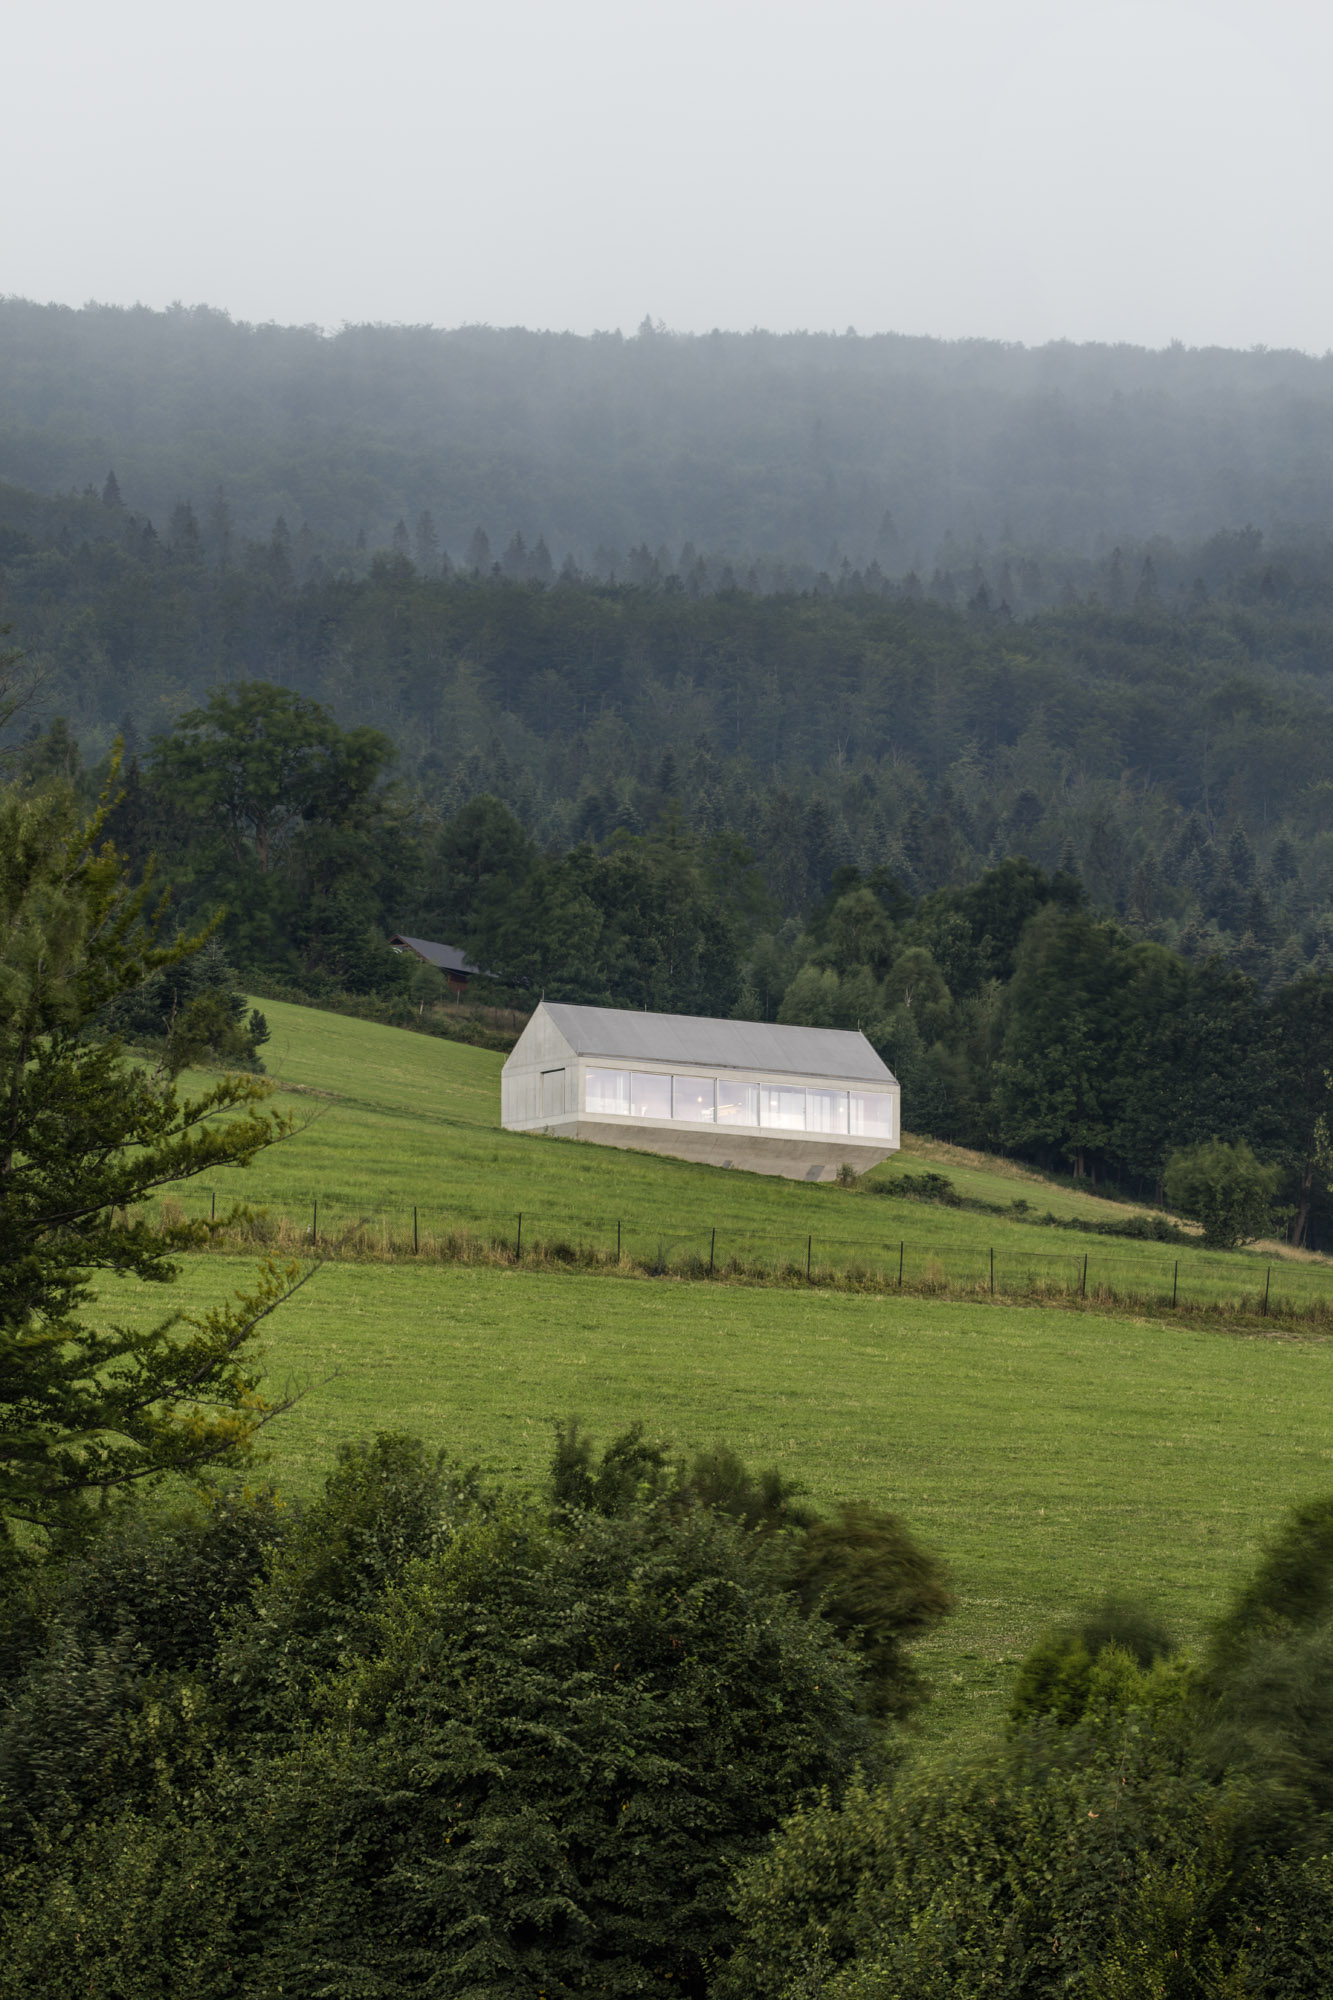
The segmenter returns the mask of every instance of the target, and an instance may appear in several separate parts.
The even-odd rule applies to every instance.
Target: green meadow
[[[292,1490],[309,1490],[341,1441],[383,1427],[407,1429],[494,1474],[535,1481],[550,1449],[550,1418],[575,1412],[602,1436],[636,1418],[685,1449],[721,1440],[802,1480],[820,1500],[862,1497],[897,1509],[951,1564],[960,1608],[925,1653],[934,1686],[930,1731],[965,1740],[998,1713],[1020,1654],[1052,1620],[1112,1589],[1153,1598],[1183,1635],[1197,1635],[1286,1506],[1333,1486],[1333,1344],[1248,1337],[1058,1309],[400,1262],[381,1264],[328,1263],[273,1319],[267,1341],[272,1384],[303,1387],[303,1397],[267,1431],[267,1474]],[[189,1260],[181,1302],[197,1308],[244,1284],[253,1260],[214,1256]],[[119,1318],[161,1308],[162,1298],[113,1284],[107,1295]]]
[[[1116,1242],[852,1190],[792,1183],[497,1130],[499,1057],[473,1048],[273,1003],[268,1062],[301,1126],[218,1192],[300,1219],[318,1199],[321,1237],[350,1221],[380,1222],[398,1251],[327,1261],[271,1321],[266,1337],[271,1383],[304,1391],[265,1435],[266,1473],[293,1492],[310,1489],[341,1441],[383,1426],[410,1430],[495,1474],[535,1481],[549,1451],[551,1418],[576,1413],[602,1436],[638,1418],[685,1449],[722,1440],[801,1479],[820,1500],[861,1497],[898,1509],[951,1563],[960,1608],[925,1652],[936,1694],[927,1728],[937,1740],[967,1741],[1001,1710],[1017,1658],[1051,1620],[1111,1589],[1156,1599],[1184,1637],[1198,1635],[1288,1505],[1333,1486],[1333,1343],[1272,1328],[1248,1333],[1148,1310],[1013,1305],[978,1294],[933,1297],[486,1264],[451,1263],[402,1253],[414,1200],[422,1221],[510,1239],[521,1208],[526,1241],[559,1235],[655,1244],[743,1241],[794,1258],[813,1234],[819,1259],[890,1256],[901,1238],[940,1258],[998,1254],[1120,1256],[1170,1268],[1174,1247]],[[1116,1212],[1096,1196],[1054,1188],[1008,1166],[926,1147],[882,1173],[940,1167],[967,1193],[1070,1215]],[[194,1310],[243,1285],[255,1258],[216,1252],[187,1259],[175,1294],[109,1281],[103,1303],[125,1320],[178,1302]],[[1180,1249],[1193,1285],[1252,1289],[1263,1258]],[[1324,1266],[1282,1266],[1281,1287],[1329,1285]]]
[[[1123,1216],[1130,1211],[1094,1195],[1053,1186],[1008,1165],[926,1146],[874,1171],[864,1189],[799,1183],[498,1129],[500,1055],[460,1044],[281,1003],[263,1003],[273,1034],[264,1056],[300,1129],[239,1177],[185,1193],[186,1212],[201,1212],[215,1191],[220,1205],[240,1194],[302,1234],[315,1227],[326,1242],[362,1226],[400,1244],[411,1235],[415,1207],[419,1237],[460,1230],[513,1246],[521,1213],[524,1243],[566,1242],[667,1264],[714,1254],[720,1267],[733,1257],[775,1271],[861,1267],[895,1281],[900,1257],[908,1284],[941,1277],[963,1287],[988,1286],[993,1252],[997,1288],[1079,1284],[1087,1257],[1087,1288],[1169,1298],[1178,1264],[1182,1300],[1228,1300],[1262,1291],[1267,1260],[1255,1252],[1227,1253],[1086,1234],[875,1194],[874,1185],[927,1165],[947,1172],[961,1194],[1008,1206],[1018,1199],[1063,1218]],[[1333,1297],[1333,1273],[1322,1262],[1283,1261],[1274,1269],[1273,1292],[1298,1302]]]

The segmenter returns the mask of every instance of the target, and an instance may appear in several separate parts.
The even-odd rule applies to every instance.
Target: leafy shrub
[[[434,1554],[449,1537],[452,1519],[478,1502],[477,1480],[404,1434],[378,1433],[372,1440],[342,1444],[319,1500],[297,1513],[256,1592],[253,1616],[233,1623],[218,1669],[238,1718],[243,1711],[249,1728],[261,1727],[261,1718],[283,1729],[305,1714],[309,1687],[318,1677],[347,1658],[374,1650],[382,1601],[401,1581],[414,1561]]]
[[[592,1439],[572,1420],[557,1426],[549,1490],[557,1507],[622,1517],[636,1509],[661,1508],[677,1513],[693,1508],[727,1516],[757,1536],[784,1531],[781,1575],[806,1615],[822,1617],[863,1660],[868,1703],[879,1716],[902,1716],[923,1697],[924,1687],[905,1650],[947,1616],[954,1603],[939,1559],[919,1546],[897,1515],[862,1503],[844,1503],[829,1520],[801,1499],[802,1489],[771,1468],[755,1473],[726,1446],[699,1453],[689,1463],[672,1459],[667,1443],[647,1440],[638,1424],[611,1441],[599,1458]]]
[[[252,1769],[230,1839],[238,1916],[217,1946],[239,1966],[243,1991],[429,1993],[451,2000],[503,1994],[703,1995],[705,1959],[728,1943],[730,1874],[809,1788],[841,1782],[856,1761],[876,1761],[872,1732],[857,1712],[858,1668],[824,1623],[803,1617],[780,1577],[779,1550],[700,1510],[609,1519],[587,1513],[566,1533],[517,1508],[472,1517],[384,1606],[375,1655],[347,1664],[322,1691],[323,1727]]]
[[[1326,1853],[1328,1818],[1333,1811],[1333,1500],[1322,1499],[1294,1508],[1215,1629],[1206,1666],[1214,1698],[1207,1749],[1217,1765],[1246,1772],[1256,1790],[1257,1837],[1272,1847],[1300,1846]]]
[[[217,1497],[207,1506],[166,1518],[122,1517],[84,1553],[52,1570],[47,1580],[45,1614],[0,1720],[0,1843],[11,1856],[31,1844],[41,1827],[66,1827],[86,1815],[105,1815],[158,1798],[187,1771],[197,1774],[213,1751],[204,1682],[227,1619],[250,1602],[284,1522],[270,1495]]]
[[[1068,1726],[1086,1715],[1094,1690],[1094,1663],[1113,1647],[1141,1668],[1149,1668],[1172,1652],[1171,1638],[1160,1619],[1144,1607],[1110,1597],[1078,1621],[1050,1632],[1030,1651],[1019,1669],[1009,1710],[1011,1729],[1043,1716]]]
[[[230,1992],[434,1994],[445,2000],[583,1992],[703,1995],[707,1964],[731,1945],[730,1877],[803,1797],[888,1768],[883,1732],[869,1713],[909,1631],[923,1628],[935,1571],[890,1518],[852,1510],[824,1523],[777,1473],[754,1473],[723,1447],[683,1463],[635,1427],[600,1451],[573,1424],[560,1429],[548,1505],[488,1492],[413,1440],[387,1435],[341,1451],[321,1497],[306,1509],[239,1502],[185,1527],[127,1523],[30,1603],[39,1629],[14,1677],[0,1732],[0,2000],[35,1990],[82,1991],[106,2000],[209,2000]]]
[[[888,1197],[929,1201],[948,1206],[961,1206],[961,1199],[952,1182],[947,1176],[928,1170],[918,1173],[900,1172],[866,1184],[874,1193]]]
[[[939,1561],[919,1546],[897,1516],[862,1503],[840,1505],[832,1520],[816,1519],[807,1525],[790,1552],[788,1574],[800,1602],[809,1611],[817,1612],[866,1664],[872,1710],[881,1716],[903,1715],[922,1698],[923,1685],[905,1650],[909,1641],[924,1636],[947,1616],[954,1602]]]
[[[1280,1169],[1262,1165],[1244,1139],[1233,1144],[1215,1140],[1174,1152],[1167,1161],[1162,1179],[1168,1203],[1203,1224],[1204,1242],[1212,1247],[1229,1248],[1262,1235],[1271,1225],[1271,1214],[1280,1176]]]
[[[797,1811],[767,1853],[742,1872],[736,1897],[742,1942],[713,1987],[715,2000],[764,2000],[820,1994],[831,2000],[1036,2000],[1062,1993],[1098,1994],[1112,1990],[1104,1974],[1143,1941],[1141,1886],[1148,1868],[1156,1869],[1162,1923],[1139,1973],[1138,1995],[1226,1991],[1176,1984],[1179,1948],[1187,1941],[1198,1969],[1209,1959],[1224,1968],[1234,1955],[1229,1934],[1215,1935],[1233,1861],[1227,1802],[1188,1764],[1189,1712],[1185,1687],[1159,1702],[1139,1700],[1143,1670],[1114,1646],[1093,1666],[1094,1694],[1083,1722],[1063,1729],[1043,1719],[1022,1729],[1005,1749],[969,1771],[908,1777],[894,1787],[863,1787]]]

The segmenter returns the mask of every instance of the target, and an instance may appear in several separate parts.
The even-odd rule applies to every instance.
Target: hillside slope
[[[733,1258],[768,1268],[878,1269],[891,1283],[902,1255],[907,1282],[935,1278],[966,1286],[985,1284],[994,1251],[997,1285],[1074,1285],[1088,1257],[1087,1289],[1170,1294],[1173,1265],[1181,1262],[1180,1297],[1229,1299],[1263,1284],[1263,1266],[1257,1256],[1097,1235],[1038,1221],[1048,1214],[1065,1224],[1126,1221],[1138,1211],[975,1155],[960,1155],[946,1169],[961,1195],[1005,1212],[988,1213],[880,1193],[905,1174],[938,1168],[938,1148],[913,1146],[850,1189],[795,1182],[499,1129],[499,1054],[309,1008],[265,1001],[272,1037],[265,1051],[270,1073],[284,1088],[300,1129],[231,1184],[189,1191],[185,1204],[243,1198],[288,1221],[298,1242],[313,1226],[327,1243],[358,1227],[380,1232],[386,1250],[411,1238],[414,1207],[422,1234],[467,1231],[483,1242],[515,1243],[521,1213],[525,1246],[564,1241],[613,1253],[618,1237],[626,1257],[675,1265],[712,1253],[719,1269]],[[1280,1289],[1295,1298],[1323,1296],[1330,1287],[1321,1263],[1283,1266]]]

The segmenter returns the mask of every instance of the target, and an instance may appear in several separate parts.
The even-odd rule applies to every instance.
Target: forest
[[[632,341],[467,330],[251,329],[209,312],[70,312],[6,300],[0,314],[0,606],[33,696],[6,739],[17,776],[72,778],[90,806],[123,745],[111,832],[137,869],[154,863],[184,927],[221,913],[227,1033],[244,1045],[236,982],[326,1001],[347,995],[421,1014],[429,997],[385,941],[399,930],[463,945],[508,1005],[551,997],[863,1027],[901,1075],[916,1129],[1160,1197],[1170,1143],[1245,1142],[1281,1173],[1280,1211],[1295,1241],[1323,1241],[1333,1217],[1319,1154],[1333,1048],[1323,1024],[1333,967],[1333,511],[1318,481],[1329,367],[1298,356],[731,335],[683,341],[648,323]]]
[[[1083,561],[1156,536],[1197,542],[1218,530],[1325,528],[1333,516],[1333,360],[1291,352],[959,341],[846,333],[673,333],[647,318],[632,338],[485,327],[348,326],[330,337],[311,327],[250,326],[210,308],[70,308],[0,299],[0,474],[43,494],[100,487],[112,465],[128,499],[160,523],[187,497],[203,512],[223,497],[239,536],[266,536],[278,514],[329,552],[388,546],[395,523],[430,514],[442,548],[459,562],[479,526],[498,555],[516,533],[588,568],[647,545],[826,568],[877,561],[891,576],[936,566],[937,550],[1002,544]]]

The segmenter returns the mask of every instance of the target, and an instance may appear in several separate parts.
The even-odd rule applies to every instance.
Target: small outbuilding
[[[444,974],[452,991],[459,995],[465,991],[472,977],[485,976],[457,947],[396,933],[389,941],[390,947],[401,955],[405,953],[433,966]]]
[[[807,1180],[833,1179],[844,1162],[860,1173],[900,1147],[900,1088],[895,1077],[860,1032],[636,1012],[541,1001],[502,1071],[502,1125],[509,1130],[530,1131]]]

